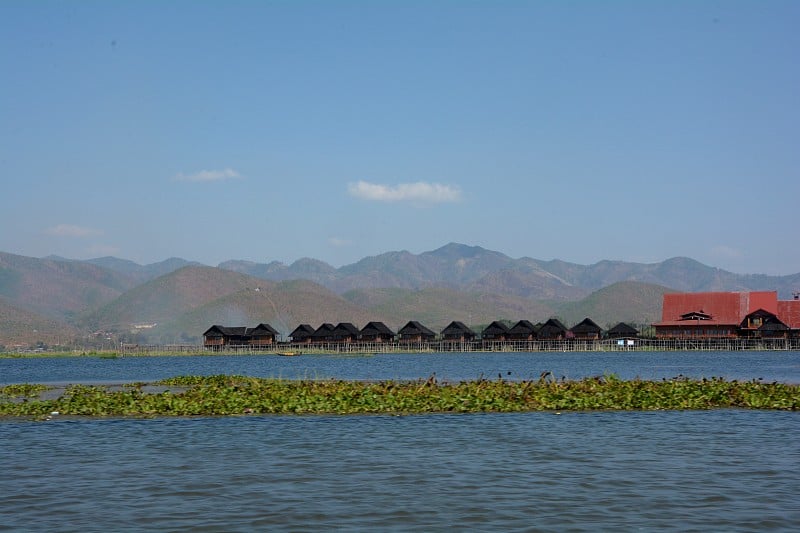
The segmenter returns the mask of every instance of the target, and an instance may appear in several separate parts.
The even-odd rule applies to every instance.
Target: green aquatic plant
[[[260,378],[255,378],[237,375],[213,375],[209,376],[177,376],[160,380],[154,383],[160,385],[191,386],[198,385],[215,385],[251,382]]]
[[[49,387],[41,384],[13,384],[0,387],[0,397],[7,397],[11,398],[18,397],[32,397],[37,396],[41,393],[49,389]]]
[[[612,375],[572,381],[544,374],[539,380],[519,382],[481,379],[456,383],[440,383],[434,378],[408,382],[383,381],[371,383],[336,380],[285,380],[223,375],[207,376],[180,376],[159,381],[153,385],[180,387],[181,391],[144,392],[141,385],[111,389],[97,386],[75,385],[66,388],[60,397],[55,399],[0,403],[0,415],[41,417],[57,411],[62,415],[101,416],[180,416],[204,415],[281,414],[431,413],[442,412],[458,413],[587,410],[641,410],[739,408],[797,410],[800,406],[800,386],[777,383],[727,381],[721,378],[694,380],[681,377],[661,381],[621,380]]]

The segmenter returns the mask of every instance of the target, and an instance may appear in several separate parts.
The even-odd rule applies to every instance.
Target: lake
[[[588,412],[397,416],[267,416],[164,418],[151,420],[55,418],[44,423],[9,419],[0,421],[0,492],[0,531],[122,531],[159,530],[235,531],[387,530],[392,531],[595,531],[599,530],[792,531],[800,529],[800,499],[796,496],[800,469],[800,419],[795,412],[719,410],[654,412]],[[536,379],[543,370],[573,378],[605,374],[653,379],[678,375],[800,382],[800,352],[628,352],[624,353],[488,354],[384,354],[372,357],[278,356],[15,359],[0,359],[0,383],[142,382],[182,374],[239,374],[290,378],[415,379],[432,375],[453,381],[503,375],[504,379]]]
[[[23,383],[109,383],[157,380],[178,375],[203,375],[230,374],[291,379],[408,380],[423,379],[435,374],[439,380],[453,381],[472,380],[479,378],[495,379],[499,376],[509,380],[538,379],[542,372],[549,371],[555,376],[573,379],[614,374],[623,379],[666,379],[681,375],[698,378],[723,377],[727,379],[776,381],[800,383],[800,351],[670,352],[631,352],[522,352],[379,354],[371,356],[337,355],[304,355],[297,357],[284,357],[272,355],[209,356],[120,357],[115,359],[92,357],[32,358],[0,359],[0,384]]]

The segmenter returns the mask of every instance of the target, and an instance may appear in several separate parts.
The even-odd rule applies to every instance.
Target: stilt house
[[[573,338],[581,340],[599,340],[602,335],[602,329],[593,321],[587,317],[582,321],[571,328],[570,328]]]
[[[513,326],[509,330],[507,334],[507,339],[517,341],[531,341],[537,338],[536,326],[527,320],[520,320]]]
[[[435,340],[436,334],[434,332],[417,321],[410,321],[398,331],[398,335],[400,342],[404,343],[423,342],[429,342]]]
[[[382,322],[372,321],[362,328],[360,332],[360,339],[363,342],[378,343],[392,342],[395,337],[395,333]]]
[[[476,333],[460,321],[454,321],[441,331],[441,337],[443,341],[456,342],[470,342],[474,340],[476,336]]]

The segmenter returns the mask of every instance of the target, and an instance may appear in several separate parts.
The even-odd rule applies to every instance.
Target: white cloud
[[[394,186],[370,183],[365,181],[360,181],[348,184],[348,190],[351,196],[367,200],[390,202],[398,202],[405,201],[428,204],[435,203],[458,202],[461,198],[461,190],[456,187],[434,183],[420,182],[399,184]]]
[[[230,168],[227,168],[222,170],[204,170],[191,174],[186,174],[180,173],[176,175],[174,179],[178,181],[199,182],[206,182],[221,181],[240,178],[241,176],[238,172]]]
[[[45,233],[49,235],[61,237],[74,237],[78,238],[85,237],[103,235],[102,231],[91,228],[68,224],[58,224],[58,225],[45,229]]]
[[[353,243],[349,240],[336,237],[331,237],[327,240],[329,244],[334,247],[344,247],[351,246]]]

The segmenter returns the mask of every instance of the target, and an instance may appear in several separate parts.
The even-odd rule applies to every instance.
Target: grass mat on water
[[[46,386],[26,384],[0,387],[0,416],[48,417],[54,414],[88,416],[169,416],[271,414],[440,413],[503,412],[585,410],[662,410],[734,408],[796,410],[800,404],[800,385],[751,381],[729,381],[719,378],[695,380],[682,377],[659,381],[623,380],[610,376],[571,380],[557,380],[547,374],[535,381],[478,380],[455,383],[438,382],[435,378],[410,382],[385,381],[373,383],[336,380],[285,380],[223,375],[174,377],[151,384],[136,383],[113,387],[105,386],[72,385],[56,391]]]

